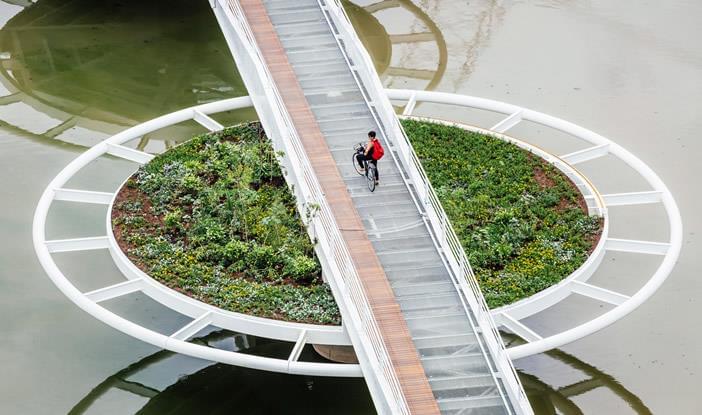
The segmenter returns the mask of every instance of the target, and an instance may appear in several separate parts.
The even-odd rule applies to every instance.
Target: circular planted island
[[[259,123],[245,123],[214,133],[201,135],[152,159],[127,180],[117,196],[111,213],[114,236],[127,257],[151,278],[187,296],[225,310],[278,320],[327,325],[340,325],[340,313],[328,286],[322,281],[320,265],[277,160],[276,155]],[[575,185],[559,170],[536,155],[502,139],[450,125],[412,119],[401,121],[468,255],[489,305],[494,308],[526,298],[563,280],[583,264],[599,239],[602,218],[588,215],[586,203]]]

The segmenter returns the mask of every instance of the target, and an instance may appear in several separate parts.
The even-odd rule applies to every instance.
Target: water
[[[2,182],[0,213],[0,314],[4,316],[4,341],[0,343],[0,360],[4,368],[0,383],[0,414],[129,413],[187,413],[224,411],[246,413],[374,413],[363,381],[283,376],[217,365],[159,351],[103,325],[66,300],[43,273],[31,247],[31,220],[35,204],[50,178],[88,146],[128,126],[185,106],[245,94],[206,1],[143,2],[137,1],[41,0],[21,13],[23,1],[0,2],[0,83],[0,175]],[[606,330],[554,352],[517,361],[538,414],[699,414],[702,406],[695,387],[702,381],[702,360],[696,352],[702,339],[698,309],[702,285],[699,279],[702,224],[696,210],[700,202],[694,160],[702,155],[702,146],[694,133],[702,129],[702,51],[698,48],[702,4],[694,1],[658,2],[587,0],[462,1],[452,0],[401,1],[384,10],[350,7],[355,25],[361,28],[386,85],[464,93],[507,101],[568,119],[612,138],[648,163],[672,189],[683,214],[685,237],[680,262],[664,286],[644,306]],[[595,281],[632,293],[636,280],[656,266],[656,262],[610,255]],[[651,207],[612,212],[614,232],[621,237],[664,239],[667,230],[647,221],[662,214]],[[80,256],[58,258],[84,287],[117,278],[106,255]],[[49,235],[95,234],[100,228],[86,223],[105,212],[88,208],[73,213],[58,205],[51,217],[63,217],[63,225],[48,228]],[[134,167],[115,160],[104,160],[75,180],[106,191]],[[606,170],[603,163],[582,168],[608,191],[635,190],[626,170]],[[529,322],[544,334],[581,319],[577,300],[559,306],[561,320],[533,317]],[[158,152],[199,130],[191,124],[144,138],[139,147]],[[211,334],[222,346],[247,348],[270,355],[285,354],[287,345],[240,337],[234,339]],[[510,133],[563,152],[572,145],[567,139],[545,134],[535,126],[521,125]],[[141,316],[165,318],[168,325],[181,323],[149,300],[142,298],[124,306]],[[485,115],[420,104],[416,112],[458,119],[490,119]],[[432,32],[428,41],[391,45],[386,34]],[[251,110],[228,114],[230,121],[255,117]],[[362,7],[374,2],[357,0]],[[273,401],[266,392],[279,394]]]

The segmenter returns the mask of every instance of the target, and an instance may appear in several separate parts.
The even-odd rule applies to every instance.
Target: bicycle
[[[375,180],[377,168],[373,163],[369,163],[368,160],[363,160],[364,169],[363,172],[358,164],[357,155],[361,155],[364,154],[365,150],[363,143],[359,143],[354,146],[354,153],[352,156],[352,163],[356,172],[360,175],[365,175],[367,182],[368,188],[372,193],[375,189],[376,185],[376,180]]]

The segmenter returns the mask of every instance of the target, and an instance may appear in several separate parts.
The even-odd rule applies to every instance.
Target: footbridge
[[[371,62],[338,1],[226,0],[211,3],[263,124],[277,149],[283,151],[289,181],[296,191],[301,211],[310,205],[320,208],[310,226],[327,277],[342,312],[343,319],[379,413],[458,413],[523,414],[531,412],[520,383],[500,339],[466,257],[400,125]],[[354,170],[351,148],[371,130],[377,131],[390,156],[380,162],[381,186],[372,194]]]
[[[337,0],[209,0],[250,95],[205,103],[173,112],[121,131],[86,150],[59,172],[47,186],[37,204],[33,224],[33,244],[40,264],[62,293],[84,311],[117,330],[160,348],[205,360],[282,373],[311,376],[364,377],[379,414],[533,414],[511,361],[566,345],[609,326],[636,309],[655,293],[674,268],[683,241],[680,213],[670,190],[649,166],[616,143],[592,131],[550,115],[491,99],[428,91],[383,89],[371,60]],[[324,326],[267,319],[229,311],[204,303],[157,282],[129,260],[113,236],[111,213],[119,189],[136,167],[155,157],[137,144],[150,135],[186,122],[213,131],[221,130],[225,122],[219,114],[254,106],[275,148],[283,153],[282,164],[322,266],[342,314],[343,326]],[[482,117],[474,126],[436,120],[503,139],[536,154],[566,174],[582,192],[590,214],[602,217],[602,236],[587,261],[562,281],[530,297],[495,310],[488,310],[465,254],[401,126],[390,99],[403,108],[403,116],[411,116],[419,104],[439,104],[463,111],[478,110],[497,115],[496,124],[485,125]],[[668,234],[660,240],[633,240],[627,232],[610,232],[610,211],[636,209],[642,205],[660,210],[648,222],[667,220]],[[606,284],[612,275],[598,275],[606,254],[625,261],[636,261],[643,256],[661,259],[651,276],[636,291]],[[380,163],[380,185],[372,194],[352,167],[352,146],[376,129],[388,155]],[[624,166],[636,173],[630,191],[600,194],[594,182],[574,167],[597,160],[617,168]],[[521,123],[531,123],[578,140],[572,152],[560,156],[506,134]],[[572,327],[550,330],[533,324],[532,316],[561,320],[557,305],[573,296],[585,299],[598,308]],[[99,231],[52,225],[75,208],[81,214],[93,207],[104,209]],[[70,257],[80,264],[104,250],[114,264],[80,279],[58,258]],[[353,346],[359,364],[323,362],[311,351],[311,346]],[[248,338],[272,338],[290,349],[279,355],[246,353]],[[498,327],[520,337],[524,342],[505,349]],[[94,184],[94,169],[108,168],[109,184]],[[238,341],[202,342],[196,340],[215,332]],[[376,11],[396,3],[384,0],[370,8]],[[169,311],[154,316],[153,306]]]

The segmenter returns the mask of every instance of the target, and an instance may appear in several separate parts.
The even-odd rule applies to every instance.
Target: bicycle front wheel
[[[372,192],[375,190],[376,186],[375,175],[376,167],[374,166],[370,163],[368,163],[366,178],[369,190]]]

